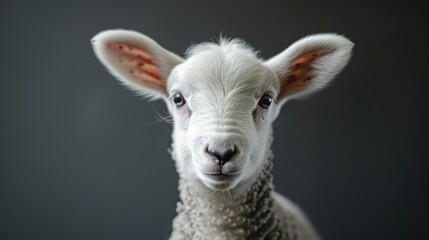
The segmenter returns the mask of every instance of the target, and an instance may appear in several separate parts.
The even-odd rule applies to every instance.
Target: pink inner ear
[[[118,58],[119,62],[123,65],[126,70],[141,82],[145,86],[151,88],[160,88],[165,92],[166,82],[161,75],[159,69],[154,60],[154,57],[147,51],[145,49],[128,44],[118,43],[109,43],[108,46],[111,49],[115,51],[119,54]]]
[[[291,61],[289,69],[286,75],[281,77],[281,86],[280,93],[277,99],[280,99],[294,92],[297,92],[305,88],[312,79],[314,77],[311,72],[315,69],[313,65],[315,61],[328,53],[327,51],[323,50],[312,50],[304,53],[298,56],[298,57]]]

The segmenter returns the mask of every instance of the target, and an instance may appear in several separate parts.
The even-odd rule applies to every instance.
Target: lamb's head
[[[270,134],[270,125],[276,114],[275,99],[279,90],[279,84],[274,73],[257,58],[254,52],[236,40],[231,41],[221,40],[219,45],[210,43],[195,46],[188,51],[189,56],[186,61],[175,68],[168,79],[168,91],[170,98],[167,102],[170,106],[170,110],[173,116],[175,125],[174,136],[181,171],[188,176],[194,176],[201,180],[207,186],[213,189],[227,189],[232,187],[242,180],[249,179],[260,165],[266,151]]]
[[[174,120],[174,129],[173,138],[178,170],[181,175],[202,186],[214,190],[227,190],[250,183],[259,172],[271,142],[271,125],[277,116],[282,105],[289,99],[302,97],[323,87],[345,66],[350,56],[353,44],[345,38],[334,34],[320,34],[303,38],[276,56],[266,61],[258,58],[256,53],[240,40],[220,40],[220,44],[206,43],[193,46],[188,50],[186,60],[164,49],[151,39],[137,32],[122,30],[110,30],[101,33],[94,37],[93,42],[96,54],[104,65],[124,84],[149,97],[164,99]]]

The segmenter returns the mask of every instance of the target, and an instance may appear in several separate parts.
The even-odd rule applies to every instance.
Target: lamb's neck
[[[178,215],[175,219],[173,225],[173,233],[171,239],[247,239],[250,237],[252,239],[285,239],[285,233],[279,230],[280,220],[273,211],[272,184],[271,165],[272,167],[272,156],[270,151],[258,177],[242,194],[233,194],[233,192],[202,193],[195,190],[184,177],[180,177],[179,184],[180,196],[181,200],[177,206]],[[213,197],[207,197],[211,194],[217,194]]]

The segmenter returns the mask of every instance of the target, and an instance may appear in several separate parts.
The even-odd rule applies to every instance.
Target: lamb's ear
[[[124,30],[107,30],[96,35],[92,40],[93,48],[96,55],[99,59],[109,71],[113,75],[119,79],[122,83],[141,94],[154,98],[167,97],[166,81],[172,69],[177,65],[183,62],[183,59],[163,48],[150,38],[144,35],[134,31]]]
[[[306,37],[299,40],[282,52],[265,62],[265,65],[272,69],[278,75],[280,82],[280,91],[277,98],[280,103],[284,103],[288,99],[301,97],[309,94],[326,86],[343,68],[349,60],[351,53],[354,44],[344,37],[334,34],[319,34]]]

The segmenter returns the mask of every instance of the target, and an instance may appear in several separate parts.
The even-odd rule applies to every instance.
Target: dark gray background
[[[424,7],[410,4],[396,5],[391,1],[367,3],[362,1],[227,1],[101,1],[97,3],[74,2],[70,3],[31,1],[0,1],[1,132],[0,173],[0,240],[30,239],[166,239],[169,234],[177,200],[177,174],[168,154],[171,126],[157,121],[155,112],[166,115],[163,103],[141,100],[118,84],[103,68],[94,56],[90,46],[90,38],[101,30],[116,28],[134,29],[147,34],[172,51],[182,53],[191,43],[209,40],[223,32],[225,36],[241,37],[250,43],[267,58],[277,53],[299,38],[311,33],[332,32],[343,34],[355,42],[354,56],[345,70],[329,88],[304,101],[296,101],[288,103],[275,127],[275,188],[302,206],[325,239],[426,239],[429,233],[428,158],[428,112],[427,41],[424,37],[428,30]]]

